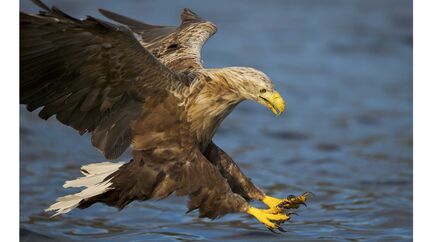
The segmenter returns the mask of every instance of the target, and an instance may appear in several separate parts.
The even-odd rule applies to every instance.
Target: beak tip
[[[286,106],[285,102],[279,92],[275,91],[273,92],[264,94],[264,96],[259,96],[262,101],[261,103],[268,107],[276,116],[279,116],[284,113]]]

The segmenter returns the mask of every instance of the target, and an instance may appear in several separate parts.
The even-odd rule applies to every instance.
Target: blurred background
[[[64,216],[50,218],[43,210],[55,201],[56,197],[71,193],[61,187],[64,181],[79,176],[79,166],[104,160],[103,156],[91,146],[88,135],[81,136],[70,128],[61,125],[54,119],[47,122],[39,120],[36,113],[30,113],[21,107],[20,132],[20,221],[22,241],[199,241],[285,241],[412,241],[412,0],[296,1],[114,1],[101,0],[45,1],[47,5],[55,5],[73,16],[82,18],[88,15],[102,18],[96,8],[104,8],[155,24],[164,25],[179,25],[179,13],[185,6],[218,25],[218,32],[207,42],[202,54],[206,67],[247,66],[258,68],[270,76],[288,103],[286,115],[276,118],[263,106],[245,101],[224,121],[215,138],[215,142],[232,156],[248,176],[270,195],[281,197],[306,191],[314,193],[306,208],[300,208],[297,216],[283,226],[288,232],[281,235],[273,235],[252,217],[241,214],[233,214],[214,221],[199,219],[196,212],[186,214],[186,197],[173,197],[155,202],[134,202],[120,212],[113,208],[98,204],[86,210],[75,210]],[[21,11],[36,13],[37,8],[29,1],[21,0]],[[121,160],[129,160],[130,154],[124,154]]]

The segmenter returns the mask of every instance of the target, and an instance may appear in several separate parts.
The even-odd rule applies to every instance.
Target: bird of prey
[[[86,208],[98,202],[121,209],[134,200],[162,199],[172,194],[189,196],[188,211],[198,209],[200,217],[217,218],[229,213],[241,212],[250,214],[272,231],[283,230],[280,225],[291,217],[291,209],[296,209],[307,200],[308,193],[281,199],[269,196],[251,182],[228,155],[211,140],[220,124],[236,105],[245,100],[255,101],[269,108],[274,114],[279,115],[284,111],[285,103],[267,75],[255,69],[246,67],[234,67],[207,69],[203,67],[200,54],[202,46],[217,30],[215,24],[201,18],[189,9],[182,10],[180,27],[152,25],[105,10],[99,10],[103,15],[118,23],[115,24],[92,17],[77,19],[54,7],[50,8],[38,0],[33,0],[41,9],[38,14],[20,13],[20,103],[25,105],[29,111],[41,108],[39,115],[43,120],[54,116],[62,123],[75,129],[81,134],[90,133],[93,146],[100,150],[108,160],[117,159],[128,147],[132,148],[132,159],[128,162],[104,162],[86,165],[81,168],[84,177],[65,182],[64,187],[85,187],[81,192],[61,197],[47,209],[56,215],[66,213],[75,208]],[[269,208],[261,209],[250,205],[250,200],[259,200]]]

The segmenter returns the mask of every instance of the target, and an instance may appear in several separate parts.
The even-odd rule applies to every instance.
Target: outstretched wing
[[[133,19],[105,10],[99,10],[103,15],[119,23],[126,25],[136,33],[140,38],[141,43],[149,50],[165,65],[174,70],[183,71],[202,68],[201,53],[201,49],[206,42],[217,30],[216,26],[212,23],[201,18],[189,9],[185,8],[181,14],[182,24],[178,27],[151,25],[138,20]]]
[[[146,49],[139,42],[127,27],[114,25],[88,16],[85,20],[75,19],[54,7],[50,9],[40,1],[33,1],[43,9],[38,15],[20,13],[20,104],[27,104],[27,109],[31,111],[43,107],[38,115],[45,120],[54,115],[63,123],[72,127],[81,133],[92,132],[92,144],[102,151],[107,158],[112,159],[117,158],[130,144],[132,137],[130,124],[142,111],[143,103],[148,96],[155,95],[162,96],[185,85],[185,78],[163,65]]]

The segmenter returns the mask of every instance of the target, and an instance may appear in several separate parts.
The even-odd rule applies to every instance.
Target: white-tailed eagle
[[[38,115],[44,120],[54,116],[62,123],[76,129],[80,134],[91,133],[92,144],[110,160],[117,158],[131,145],[133,158],[127,163],[104,162],[83,166],[81,170],[85,176],[65,183],[64,187],[87,187],[81,192],[59,198],[47,211],[54,211],[55,215],[69,212],[74,208],[86,208],[98,202],[121,209],[134,200],[162,199],[172,194],[189,196],[188,211],[199,209],[200,217],[217,218],[228,213],[241,212],[251,214],[270,229],[282,229],[279,225],[290,218],[289,209],[297,208],[306,201],[307,193],[282,199],[271,197],[255,186],[241,171],[232,159],[211,140],[221,122],[241,101],[250,100],[263,104],[278,116],[285,108],[284,101],[268,77],[260,71],[246,67],[234,67],[210,69],[203,68],[200,55],[201,47],[218,30],[212,22],[204,20],[187,8],[181,14],[182,23],[177,27],[152,25],[105,10],[100,10],[103,15],[119,23],[115,24],[91,17],[81,20],[70,16],[54,7],[50,8],[38,0],[33,0],[42,10],[37,14],[20,13],[20,102],[30,111],[42,108]],[[259,200],[267,205],[268,209],[255,208],[249,204],[249,200]]]

